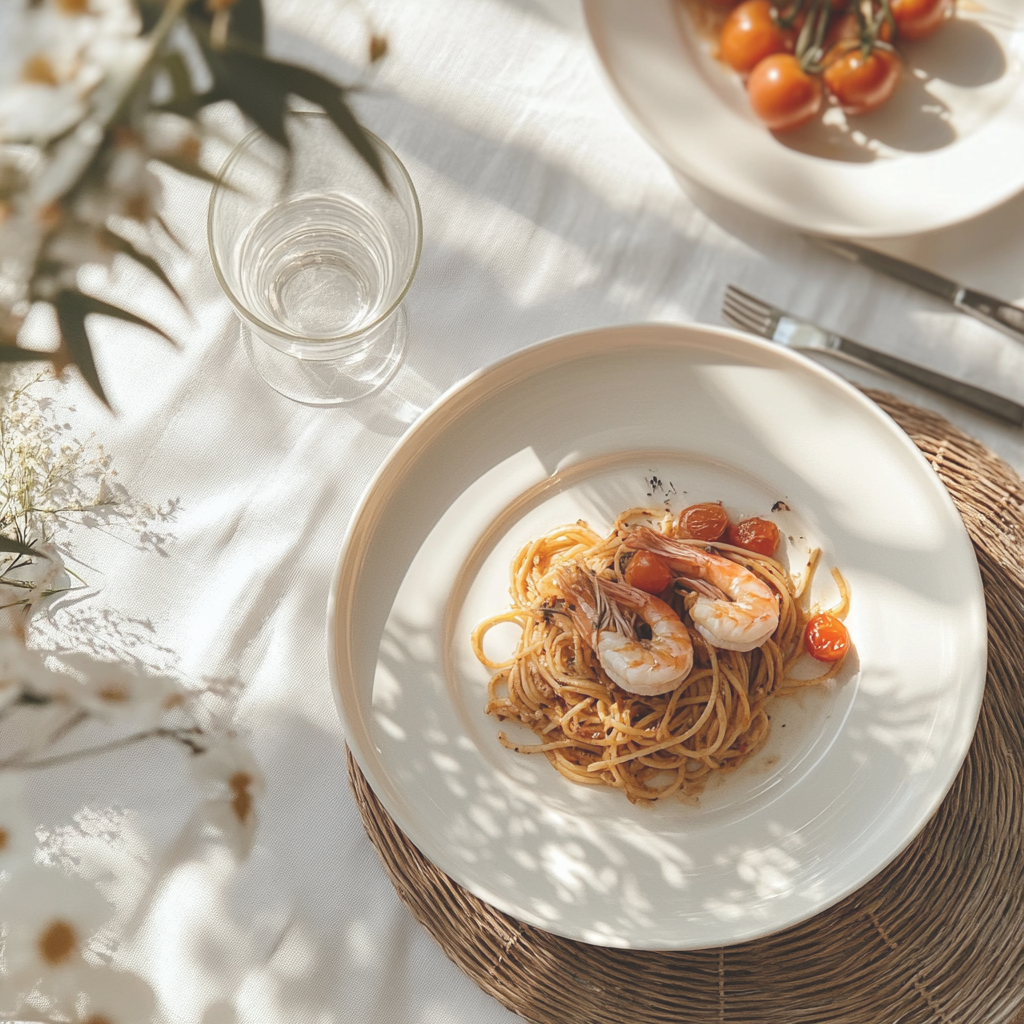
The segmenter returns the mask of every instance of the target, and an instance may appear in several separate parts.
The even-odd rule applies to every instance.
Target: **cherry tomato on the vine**
[[[731,13],[723,25],[719,39],[719,54],[722,60],[737,72],[748,73],[765,57],[793,49],[792,33],[782,30],[772,17],[773,6],[770,0],[744,0]]]
[[[650,594],[659,594],[671,584],[674,576],[666,561],[657,554],[641,550],[636,552],[628,563],[624,576],[626,584]]]
[[[767,556],[773,556],[778,548],[780,537],[778,527],[772,521],[757,517],[753,517],[742,521],[729,527],[726,539],[731,544]]]
[[[855,44],[859,44],[861,39],[861,31],[860,22],[855,14],[849,13],[842,16],[829,26],[825,41],[825,51],[837,54],[845,52]],[[887,43],[892,42],[893,34],[891,23],[883,20],[878,32],[878,38]],[[841,46],[841,50],[835,50]]]
[[[821,108],[823,91],[819,79],[805,72],[796,57],[790,54],[775,54],[764,59],[754,68],[747,82],[748,93],[754,113],[773,131],[783,132],[797,129],[812,120]]]
[[[678,531],[684,537],[707,541],[715,541],[721,538],[730,524],[729,516],[720,503],[700,503],[688,507],[680,513]]]
[[[875,110],[889,100],[899,84],[902,74],[902,67],[898,56],[892,51],[875,48],[866,56],[858,46],[833,61],[824,69],[823,76],[826,86],[848,115],[862,114]]]
[[[807,624],[804,637],[805,648],[815,659],[826,662],[840,661],[846,655],[850,647],[850,638],[848,630],[842,621],[830,613],[822,613],[811,618]]]
[[[916,40],[928,36],[953,14],[954,0],[891,0],[890,10],[895,21],[899,37],[905,40]]]

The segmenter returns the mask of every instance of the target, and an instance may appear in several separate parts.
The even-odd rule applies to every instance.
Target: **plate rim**
[[[812,235],[844,237],[866,240],[919,235],[950,228],[973,220],[995,210],[1024,192],[1024,174],[1017,182],[963,210],[943,216],[908,218],[906,223],[897,224],[873,225],[835,217],[832,224],[822,225],[820,218],[801,216],[801,210],[785,202],[785,212],[755,196],[752,200],[726,192],[713,174],[702,173],[699,163],[679,161],[666,153],[656,133],[618,86],[610,61],[605,57],[596,26],[604,24],[599,13],[604,0],[581,0],[588,44],[594,61],[611,95],[633,129],[675,175],[691,181],[718,197],[773,221]],[[794,153],[793,158],[819,159],[808,155]],[[679,0],[656,0],[655,2],[672,5]]]
[[[438,419],[454,401],[520,365],[520,375],[536,370],[535,361],[560,348],[566,349],[596,337],[612,337],[638,331],[653,335],[667,331],[677,334],[672,344],[694,344],[684,336],[691,334],[720,338],[760,351],[818,377],[844,393],[887,430],[920,467],[941,501],[952,515],[973,555],[973,542],[948,490],[909,435],[879,406],[843,377],[805,356],[737,330],[716,325],[652,320],[640,323],[611,325],[563,333],[528,345],[475,370],[451,386],[428,407],[391,449],[367,484],[345,529],[335,566],[326,609],[326,629],[329,681],[345,742],[378,800],[401,831],[436,867],[481,900],[531,927],[587,944],[662,951],[710,948],[690,943],[601,941],[578,928],[566,928],[538,918],[487,888],[460,877],[458,866],[449,866],[442,847],[429,836],[425,841],[390,802],[387,782],[379,778],[370,755],[364,749],[344,701],[341,682],[340,640],[336,628],[340,620],[343,577],[355,577],[365,558],[354,543],[380,487],[429,431],[445,429]],[[862,887],[899,857],[920,834],[952,788],[970,749],[980,714],[987,679],[988,639],[987,611],[981,572],[975,555],[971,582],[982,628],[976,641],[975,662],[969,675],[978,677],[970,714],[972,726],[946,782],[934,792],[905,840],[883,861],[862,872],[830,899],[783,923],[750,927],[727,941],[729,945],[774,935],[820,914]],[[573,355],[564,353],[550,365],[572,361]],[[346,569],[350,559],[355,569]]]

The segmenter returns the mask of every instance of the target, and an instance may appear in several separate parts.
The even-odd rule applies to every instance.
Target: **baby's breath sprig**
[[[64,564],[54,543],[62,527],[84,517],[116,514],[120,499],[110,459],[100,445],[92,446],[69,435],[68,425],[58,420],[56,404],[39,392],[49,373],[28,374],[23,370],[6,369],[0,375],[0,610],[19,606],[29,610],[40,601],[70,588],[68,577],[80,578]]]

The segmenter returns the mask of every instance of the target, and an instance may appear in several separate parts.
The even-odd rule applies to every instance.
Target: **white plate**
[[[986,665],[985,603],[973,550],[949,496],[920,453],[888,417],[845,382],[795,354],[723,329],[647,324],[575,334],[532,347],[472,376],[447,394],[415,424],[376,475],[351,525],[341,554],[328,619],[332,673],[346,737],[372,788],[403,831],[430,860],[477,896],[528,923],[587,942],[642,948],[697,948],[760,936],[810,916],[863,884],[904,848],[936,810],[967,752],[979,710]],[[793,511],[782,524],[795,559],[816,543],[825,551],[816,594],[830,601],[828,565],[839,566],[853,589],[848,624],[857,649],[837,684],[775,702],[769,746],[745,766],[710,786],[697,805],[673,801],[647,808],[631,806],[619,792],[570,784],[541,756],[517,755],[498,744],[499,723],[484,714],[488,675],[471,654],[472,625],[508,605],[508,567],[514,551],[537,532],[583,517],[601,529],[624,507],[664,498],[673,486],[672,507],[721,498],[735,515],[765,513],[781,498]],[[652,476],[663,485],[650,499]]]
[[[740,78],[711,55],[711,41],[695,25],[693,0],[584,0],[586,19],[596,52],[615,90],[638,129],[671,166],[716,193],[767,216],[810,232],[850,237],[907,235],[947,226],[978,215],[1024,189],[1024,16],[1018,0],[961,2],[959,15],[930,38],[901,48],[914,73],[906,76],[896,96],[878,112],[845,122],[838,107],[828,111],[826,122],[775,137],[752,115]]]

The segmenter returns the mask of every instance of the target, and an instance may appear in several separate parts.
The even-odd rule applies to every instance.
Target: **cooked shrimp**
[[[693,651],[688,630],[671,607],[656,597],[622,583],[606,580],[577,566],[561,566],[557,572],[558,585],[568,601],[575,605],[570,613],[577,627],[589,640],[603,669],[616,684],[635,695],[653,696],[673,690],[692,671]],[[651,628],[651,640],[639,640],[623,612],[623,607],[633,610]]]
[[[727,650],[745,652],[761,646],[775,632],[779,622],[779,601],[769,586],[747,569],[732,560],[701,547],[676,540],[647,527],[633,528],[625,539],[625,544],[632,549],[650,551],[661,555],[698,595],[689,612],[697,632],[713,646]]]

